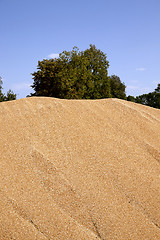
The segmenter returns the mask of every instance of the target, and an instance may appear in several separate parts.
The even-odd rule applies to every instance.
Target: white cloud
[[[144,92],[149,92],[153,91],[153,89],[149,87],[143,87],[139,89]]]
[[[59,54],[57,53],[52,53],[47,56],[50,58],[54,58],[52,59],[57,58],[59,57]]]
[[[136,84],[140,81],[136,80],[130,80],[130,84],[131,83],[135,84],[136,82]]]
[[[136,71],[145,71],[147,69],[145,68],[136,68]]]
[[[22,90],[29,89],[31,84],[23,82],[19,83],[12,84],[12,88],[15,90]]]
[[[136,90],[139,88],[136,86],[129,85],[128,87],[127,85],[127,89]]]
[[[154,91],[153,90],[153,89],[149,87],[145,87],[139,86],[130,85],[126,87],[126,89],[127,91],[136,92],[137,95],[140,95],[146,93]]]

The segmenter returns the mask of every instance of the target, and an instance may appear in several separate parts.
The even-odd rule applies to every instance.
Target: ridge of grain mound
[[[14,239],[18,240],[51,239],[70,240],[115,239],[119,240],[138,239],[147,239],[156,240],[160,239],[160,110],[118,99],[90,100],[62,100],[53,98],[36,97],[0,103],[0,240]]]

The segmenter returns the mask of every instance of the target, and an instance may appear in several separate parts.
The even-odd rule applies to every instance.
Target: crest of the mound
[[[33,97],[13,101],[0,103],[0,196],[0,219],[0,239],[117,239],[160,239],[160,193],[160,110],[123,100],[115,99],[89,100],[69,100],[40,97]]]

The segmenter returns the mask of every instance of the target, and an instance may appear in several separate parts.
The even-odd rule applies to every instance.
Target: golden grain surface
[[[118,99],[88,100],[63,100],[52,98],[35,97],[0,103],[0,240],[42,240],[91,240],[95,239],[112,240],[156,240],[160,239],[160,110]]]

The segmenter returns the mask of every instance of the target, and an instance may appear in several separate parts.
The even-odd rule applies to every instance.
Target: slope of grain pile
[[[93,100],[64,100],[40,97],[42,98],[30,98],[0,103],[0,240],[14,239],[18,240],[51,239],[70,240],[115,239],[119,240],[138,239],[160,239],[160,110],[117,99]]]

